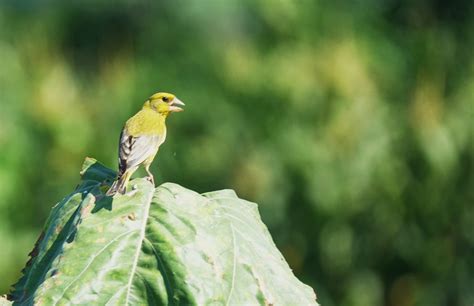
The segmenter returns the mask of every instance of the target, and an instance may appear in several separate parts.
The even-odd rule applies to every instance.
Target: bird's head
[[[185,104],[172,94],[163,92],[159,92],[152,95],[145,103],[143,107],[145,109],[150,109],[155,111],[165,116],[172,112],[180,112],[184,110],[179,106],[184,106]]]

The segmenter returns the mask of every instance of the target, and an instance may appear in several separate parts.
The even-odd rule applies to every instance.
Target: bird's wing
[[[138,166],[157,151],[159,147],[164,140],[164,136],[156,135],[144,135],[135,137],[130,135],[124,130],[123,130],[120,136],[119,151],[119,173],[122,174],[128,169]]]

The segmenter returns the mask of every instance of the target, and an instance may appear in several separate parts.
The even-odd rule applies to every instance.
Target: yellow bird
[[[133,173],[137,170],[140,165],[143,165],[148,175],[148,179],[154,186],[154,178],[149,168],[161,144],[165,141],[166,135],[166,127],[165,120],[170,113],[183,111],[181,107],[185,104],[172,94],[168,93],[160,92],[151,96],[144,104],[141,110],[127,121],[120,135],[119,152],[119,170],[117,179],[105,195],[112,196],[118,192],[124,195],[128,183]]]

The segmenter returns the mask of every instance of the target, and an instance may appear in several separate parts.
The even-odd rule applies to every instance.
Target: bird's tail
[[[105,195],[110,196],[114,196],[117,192],[120,194],[125,194],[127,185],[130,178],[130,174],[126,172],[122,175],[119,175],[117,179],[112,185]]]

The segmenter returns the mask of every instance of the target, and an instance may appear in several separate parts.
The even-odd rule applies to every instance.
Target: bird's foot
[[[146,179],[150,182],[151,182],[153,186],[155,186],[154,177],[150,175],[151,176],[147,176]]]

